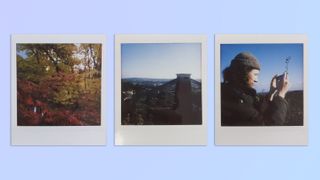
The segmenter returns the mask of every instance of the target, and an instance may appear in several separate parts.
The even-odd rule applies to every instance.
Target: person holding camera
[[[230,66],[224,69],[223,74],[223,81],[221,84],[221,126],[262,126],[283,125],[285,122],[288,109],[288,104],[285,98],[289,88],[288,74],[286,73],[279,76],[275,75],[271,80],[269,93],[263,96],[258,96],[253,86],[258,82],[258,78],[260,70],[260,65],[256,57],[255,57],[250,53],[246,52],[242,52],[237,55],[234,58],[231,62]]]

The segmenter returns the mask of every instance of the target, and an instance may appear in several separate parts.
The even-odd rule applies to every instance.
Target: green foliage
[[[79,97],[81,89],[78,87],[80,87],[75,75],[73,74],[62,74],[62,73],[52,77],[47,80],[46,85],[47,86],[49,87],[50,95],[51,98],[47,100],[49,100],[52,102],[56,104],[63,105],[71,105],[75,103]]]
[[[17,56],[17,77],[20,79],[22,79],[30,81],[37,83],[39,83],[44,76],[46,75],[46,71],[44,66],[38,63],[32,58],[23,59],[21,56]]]

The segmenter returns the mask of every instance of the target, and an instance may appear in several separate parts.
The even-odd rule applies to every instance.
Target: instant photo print
[[[215,90],[215,145],[307,145],[308,141],[307,95],[307,39],[305,35],[259,35],[215,35]]]
[[[12,134],[11,141],[12,145],[105,145],[106,141],[105,123],[102,110],[103,106],[103,73],[105,36],[101,35],[12,35],[11,79],[11,115],[12,121],[11,126]]]
[[[207,52],[206,37],[201,35],[115,35],[115,67],[116,75],[115,94],[116,102],[115,107],[116,111],[115,130],[115,145],[205,145],[207,137],[206,105],[206,54]]]

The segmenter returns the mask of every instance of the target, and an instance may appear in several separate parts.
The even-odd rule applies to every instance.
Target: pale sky
[[[122,74],[122,78],[129,78],[133,77],[144,78],[157,78],[172,79],[176,78],[176,74],[181,73],[190,73],[192,79],[201,79],[201,43],[126,43],[121,45],[121,52]]]

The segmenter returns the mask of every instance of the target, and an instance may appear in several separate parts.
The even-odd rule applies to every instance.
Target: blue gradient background
[[[319,100],[319,70],[320,28],[318,20],[320,16],[319,5],[318,1],[272,0],[265,1],[245,0],[210,0],[185,1],[163,0],[159,1],[141,0],[96,1],[60,0],[51,1],[39,0],[31,0],[23,1],[13,0],[7,1],[1,0],[0,7],[0,53],[1,65],[0,78],[1,82],[0,131],[0,179],[31,179],[36,180],[79,179],[149,179],[209,179],[252,180],[288,179],[292,180],[311,179],[319,179],[320,155],[320,133],[318,104]],[[106,71],[106,115],[108,141],[107,146],[95,147],[34,147],[16,147],[10,146],[10,34],[106,34],[108,38],[106,50],[107,54]],[[306,33],[309,39],[308,88],[309,145],[304,147],[282,146],[214,146],[214,33]],[[200,147],[178,146],[164,147],[160,146],[152,147],[113,147],[114,137],[114,86],[114,49],[113,35],[117,33],[171,33],[208,34],[208,146]]]

